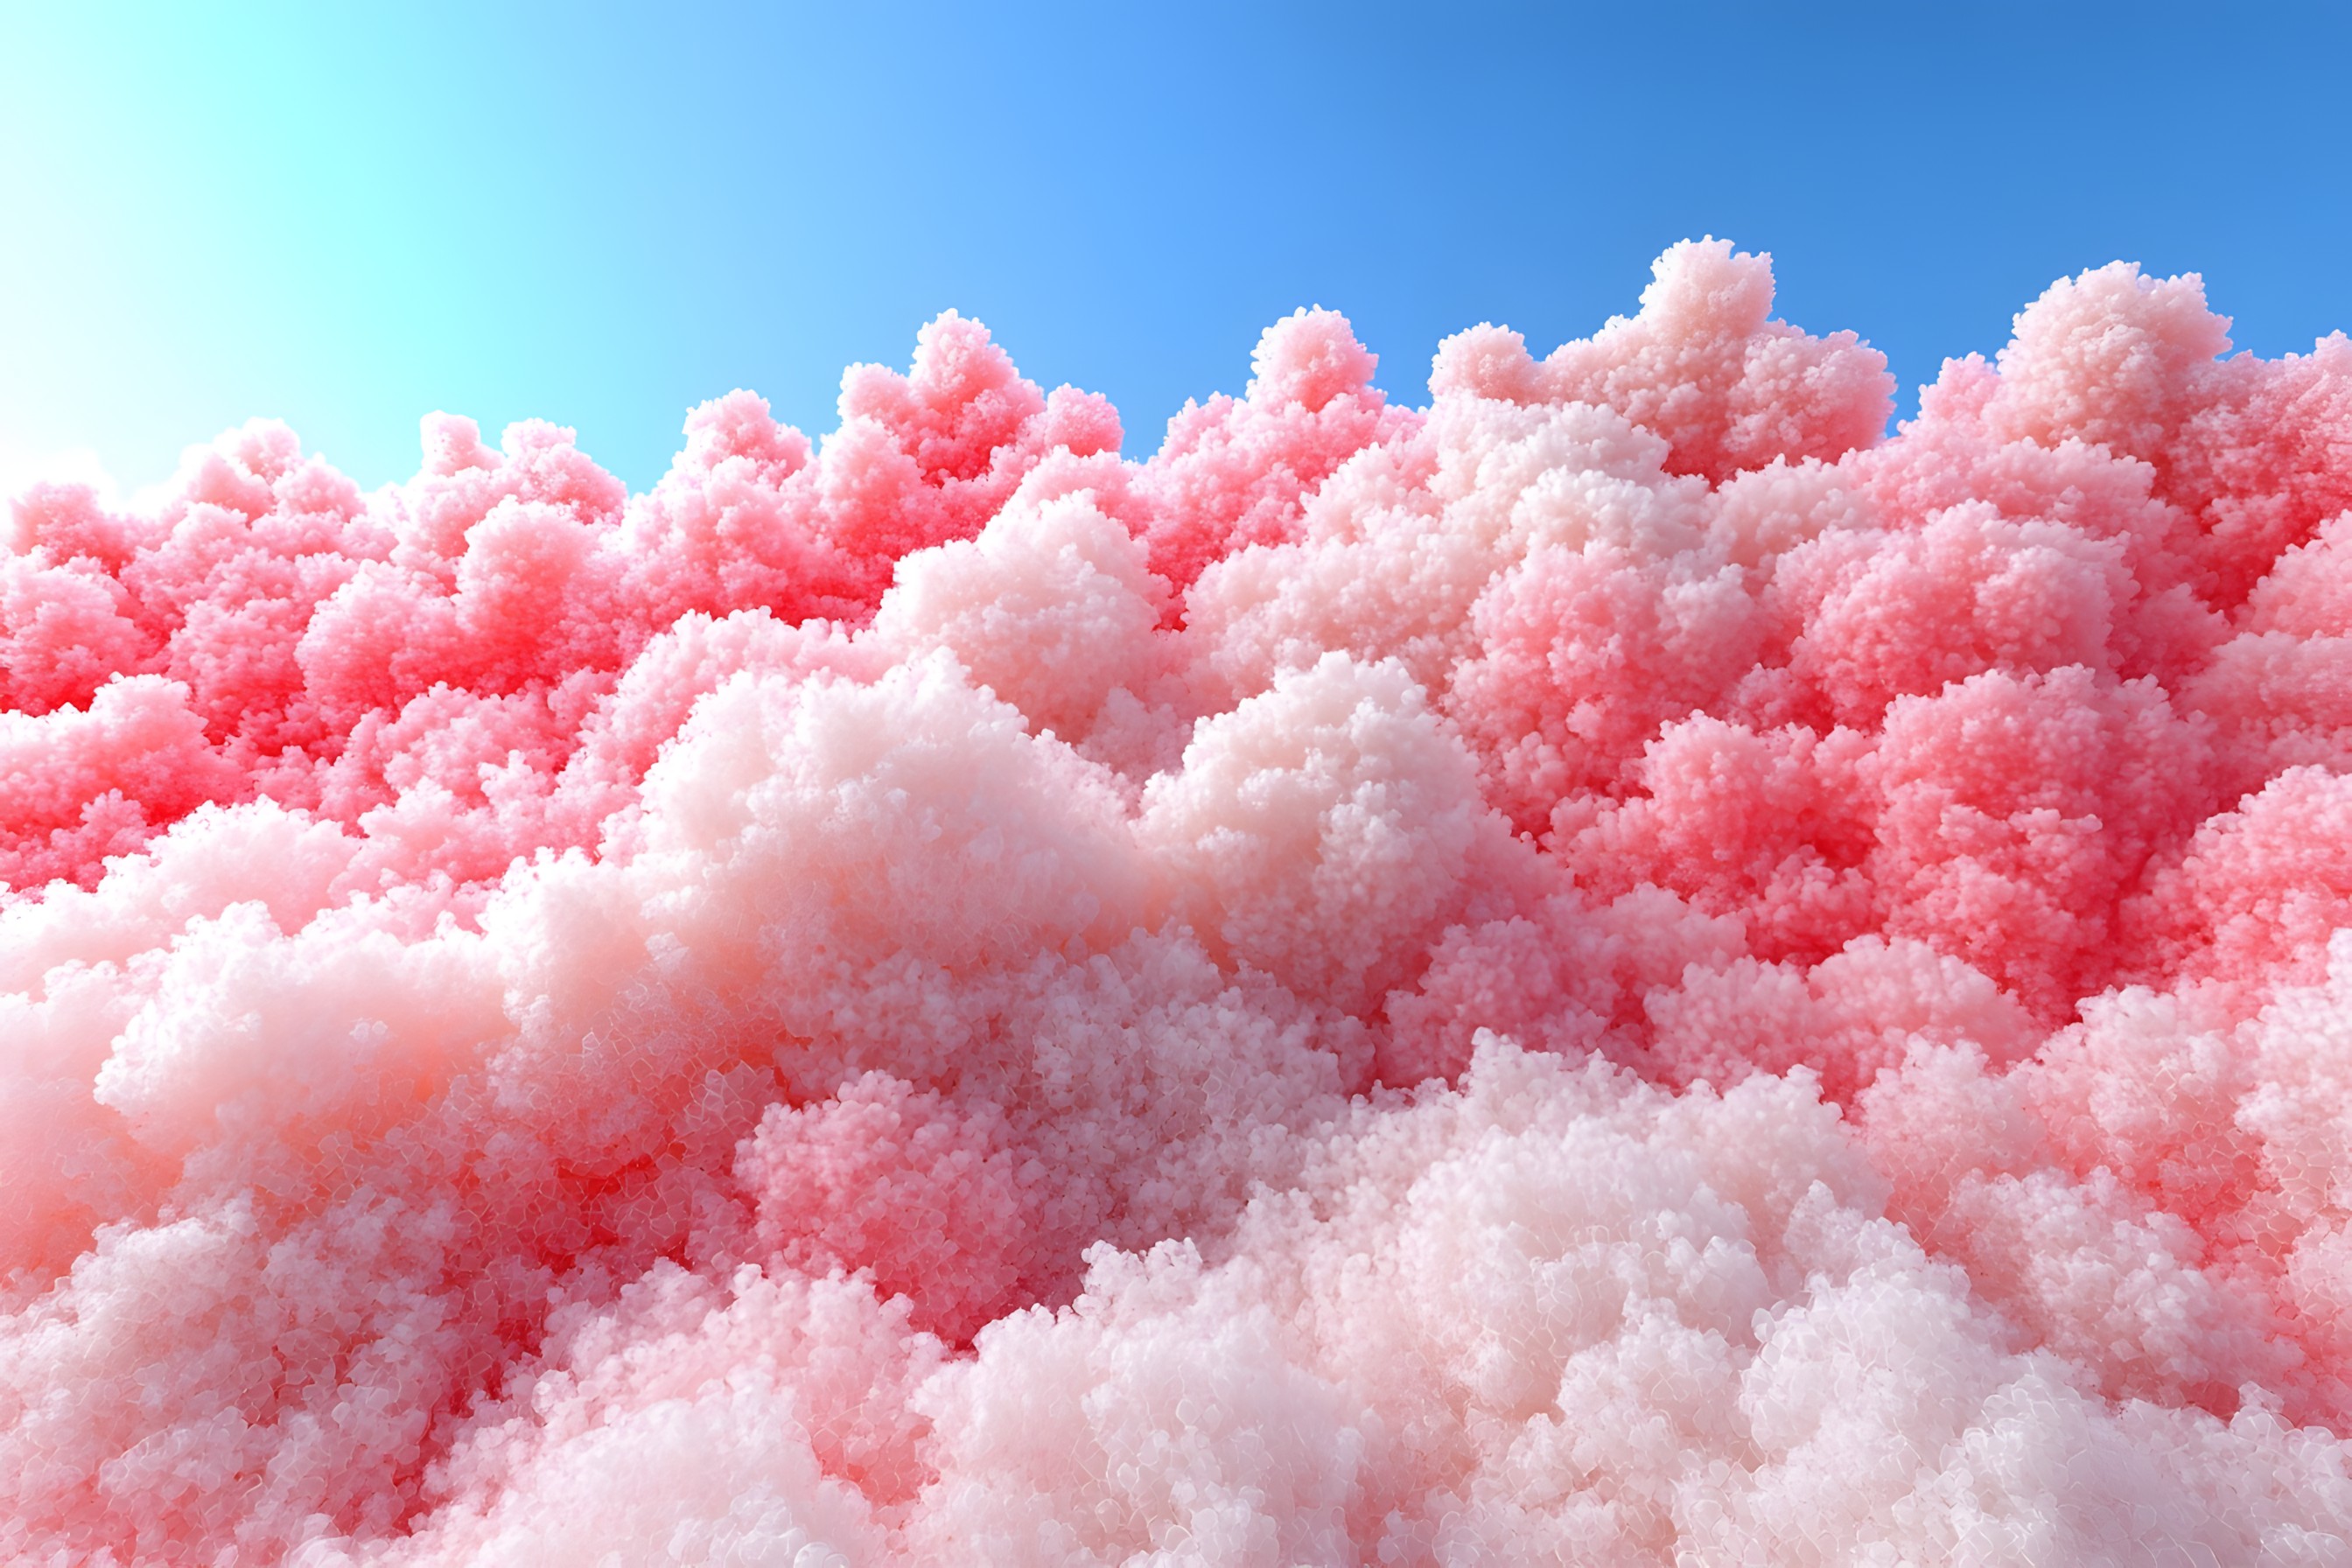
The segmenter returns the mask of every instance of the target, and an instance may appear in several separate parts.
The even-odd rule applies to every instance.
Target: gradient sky
[[[1340,308],[1382,358],[1381,384],[1418,404],[1437,339],[1481,319],[1511,323],[1540,352],[1633,306],[1658,249],[1706,232],[1775,255],[1782,315],[1818,332],[1850,326],[1886,352],[1909,395],[1950,353],[1999,346],[2012,313],[2056,277],[2119,258],[2202,274],[2242,346],[2276,355],[2352,320],[2352,149],[2340,79],[2352,32],[2344,6],[1781,5],[600,5],[74,6],[0,0],[0,475],[79,448],[131,488],[166,476],[182,447],[256,414],[278,416],[368,486],[413,470],[419,415],[446,407],[498,427],[534,414],[576,426],[585,447],[638,489],[662,471],[690,404],[748,384],[803,429],[825,432],[845,362],[905,363],[919,323],[950,306],[985,321],[1033,379],[1108,393],[1140,451],[1185,398],[1242,389],[1258,331],[1301,303]]]

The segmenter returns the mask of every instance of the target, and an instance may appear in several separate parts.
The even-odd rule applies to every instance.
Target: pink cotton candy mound
[[[1425,410],[1389,405],[1344,320],[1305,310],[1266,331],[1244,396],[1187,406],[1140,463],[1101,399],[1028,384],[977,324],[947,315],[923,331],[910,374],[856,368],[819,446],[740,392],[695,411],[671,472],[634,497],[551,427],[427,419],[420,474],[370,496],[264,424],[195,455],[159,510],[118,516],[70,487],[16,501],[0,594],[0,1559],[44,1564],[1303,1564],[2352,1562],[2352,342],[2273,363],[2235,356],[2199,284],[2111,266],[2052,289],[1994,361],[1953,362],[1895,437],[1880,356],[1771,320],[1769,264],[1709,240],[1668,251],[1637,313],[1541,359],[1492,326],[1441,346]]]

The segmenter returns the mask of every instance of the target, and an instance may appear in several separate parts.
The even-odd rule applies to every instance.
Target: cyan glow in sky
[[[1258,331],[1301,303],[1339,308],[1382,358],[1381,384],[1418,403],[1435,342],[1481,319],[1508,322],[1541,351],[1633,307],[1653,256],[1675,238],[1711,233],[1775,254],[1783,315],[1816,331],[1853,327],[1887,353],[1907,393],[1948,354],[1998,346],[2015,310],[2055,277],[2118,258],[2203,273],[2240,345],[2274,355],[2352,321],[2352,175],[2336,76],[2352,37],[2340,10],[2313,6],[244,6],[220,17],[177,6],[0,5],[0,478],[82,448],[130,487],[167,474],[180,447],[255,414],[278,416],[367,485],[412,470],[419,415],[445,407],[497,427],[530,415],[576,426],[585,447],[638,488],[665,467],[687,406],[741,384],[821,435],[845,362],[905,363],[918,325],[948,307],[984,320],[1033,378],[1109,394],[1139,451],[1184,398],[1241,388]]]

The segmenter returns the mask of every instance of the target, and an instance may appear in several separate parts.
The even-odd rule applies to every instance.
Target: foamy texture
[[[1771,321],[1769,264],[1710,241],[1668,251],[1638,313],[1540,361],[1491,326],[1440,348],[1426,411],[1388,405],[1344,321],[1307,310],[1267,331],[1246,397],[1187,407],[1139,465],[1103,401],[1029,384],[974,322],[927,328],[909,374],[856,368],[819,449],[740,392],[696,410],[670,474],[635,498],[551,427],[427,419],[421,474],[371,496],[258,423],[192,460],[162,511],[116,516],[69,487],[20,500],[0,576],[0,1556],[41,1563],[1303,1563],[2352,1561],[2352,342],[2273,363],[2235,356],[2199,284],[2112,266],[2052,289],[1997,360],[1952,363],[1896,437],[1880,356]]]

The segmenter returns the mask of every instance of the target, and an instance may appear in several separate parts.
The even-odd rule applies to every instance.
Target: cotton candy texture
[[[1265,332],[1244,395],[1186,406],[1141,460],[1103,399],[1031,384],[980,325],[950,313],[923,330],[909,371],[854,367],[821,444],[740,391],[694,410],[670,471],[634,496],[553,426],[426,418],[418,475],[369,494],[265,422],[194,452],[162,503],[125,513],[64,485],[16,499],[0,593],[0,1559],[46,1564],[1192,1564],[2351,1563],[2352,342],[2270,362],[2235,353],[2199,281],[2109,266],[2051,288],[1994,358],[1951,361],[1899,430],[1881,356],[1772,320],[1770,262],[1711,240],[1668,250],[1636,312],[1543,358],[1489,325],[1438,347],[1424,408],[1387,400],[1346,321],[1305,310]]]

